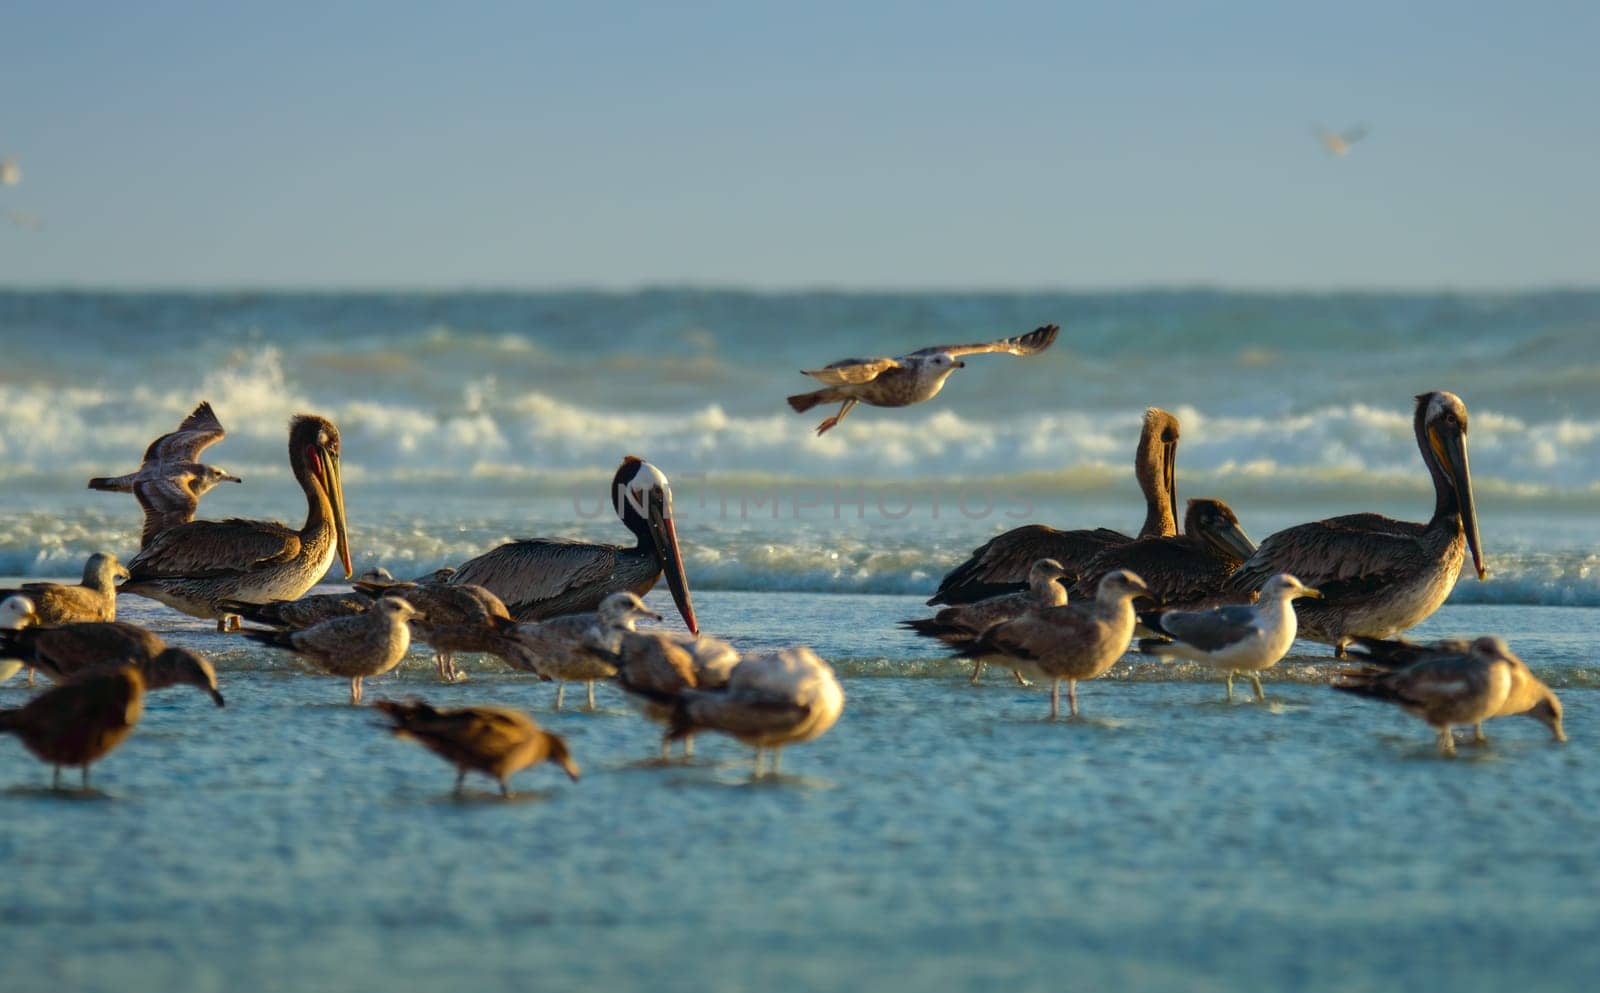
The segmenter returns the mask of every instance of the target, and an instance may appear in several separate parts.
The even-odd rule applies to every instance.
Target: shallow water
[[[1590,646],[1597,610],[1449,605],[1416,634],[1501,632],[1562,691],[1571,743],[1557,747],[1532,720],[1492,722],[1491,744],[1443,761],[1423,725],[1393,710],[1325,690],[1325,653],[1309,644],[1267,678],[1268,704],[1224,703],[1219,679],[1125,661],[1109,678],[1081,686],[1082,720],[1048,723],[1046,693],[991,672],[980,687],[887,621],[917,613],[915,597],[709,592],[698,602],[704,628],[750,646],[808,640],[840,667],[848,699],[845,717],[825,738],[787,754],[782,777],[752,783],[747,749],[704,736],[693,765],[656,766],[657,733],[602,686],[599,713],[551,712],[552,688],[482,660],[464,685],[440,686],[419,650],[397,674],[369,682],[369,697],[422,695],[437,704],[490,700],[527,708],[569,740],[585,775],[574,785],[551,766],[519,775],[517,799],[504,803],[479,779],[465,801],[451,798],[452,770],[420,748],[380,733],[371,711],[345,706],[347,686],[130,596],[122,611],[217,659],[229,707],[179,689],[153,696],[137,733],[96,769],[93,795],[49,794],[48,771],[0,738],[0,854],[7,990],[550,988],[628,989],[1118,987],[1161,989],[1573,988],[1597,967],[1594,839],[1600,831],[1600,698]],[[0,706],[25,699],[19,677],[0,686]]]

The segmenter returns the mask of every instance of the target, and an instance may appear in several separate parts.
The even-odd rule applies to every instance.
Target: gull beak
[[[1296,598],[1301,598],[1324,599],[1323,595],[1319,589],[1308,587],[1302,587]]]

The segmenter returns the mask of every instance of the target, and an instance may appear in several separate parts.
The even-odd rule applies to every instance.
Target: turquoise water
[[[207,398],[230,432],[206,457],[246,478],[207,496],[201,515],[299,519],[304,507],[283,463],[288,415],[317,410],[340,424],[354,561],[408,575],[464,560],[513,536],[626,537],[597,503],[623,453],[647,456],[672,478],[686,565],[703,629],[751,649],[809,642],[840,671],[848,703],[837,728],[785,757],[783,778],[751,783],[748,752],[728,740],[702,740],[694,765],[655,766],[657,735],[607,686],[600,714],[551,713],[552,686],[469,659],[470,682],[441,687],[421,651],[367,694],[521,705],[571,740],[584,780],[525,771],[509,804],[478,782],[466,802],[451,799],[452,770],[345,704],[346,686],[143,600],[123,597],[123,614],[215,659],[230,707],[178,690],[152,697],[139,730],[95,770],[96,794],[50,794],[48,772],[0,737],[0,990],[42,990],[821,989],[1572,989],[1600,966],[1593,838],[1600,836],[1600,670],[1591,645],[1600,625],[1600,294],[769,294],[662,290],[611,294],[121,294],[0,292],[0,575],[69,578],[96,549],[132,555],[140,520],[130,497],[85,491],[86,477],[131,471],[146,443]],[[992,673],[983,685],[892,622],[919,614],[942,573],[988,536],[1022,523],[1136,528],[1144,515],[1128,469],[1144,406],[1157,403],[1182,417],[1178,496],[1225,498],[1254,539],[1301,521],[1367,509],[1420,520],[1433,502],[1410,429],[1411,395],[1438,387],[1458,392],[1472,409],[1471,454],[1490,581],[1466,581],[1415,637],[1499,633],[1560,692],[1572,741],[1560,747],[1532,720],[1494,721],[1491,745],[1439,760],[1427,729],[1397,711],[1329,692],[1323,650],[1308,645],[1268,675],[1269,704],[1227,703],[1210,673],[1131,658],[1080,692],[1083,720],[1049,724],[1047,694]],[[823,439],[781,399],[808,384],[796,370],[841,357],[1014,334],[1050,320],[1064,325],[1059,344],[1039,359],[976,358],[933,403],[897,411],[860,409]],[[16,678],[0,685],[0,707],[28,698]]]
[[[1046,694],[991,674],[980,687],[887,623],[918,608],[912,596],[708,593],[698,603],[704,627],[754,646],[809,640],[842,672],[846,715],[821,741],[789,751],[781,779],[750,782],[749,752],[727,739],[703,738],[692,766],[655,766],[656,732],[604,686],[600,713],[552,712],[552,687],[480,662],[464,685],[437,685],[422,654],[368,688],[369,697],[422,694],[436,704],[491,700],[525,708],[570,740],[585,776],[573,785],[551,768],[521,773],[509,804],[478,780],[464,802],[451,799],[452,770],[416,746],[388,738],[368,710],[345,707],[346,686],[130,597],[123,612],[218,660],[228,709],[181,690],[153,696],[138,732],[97,768],[95,795],[51,795],[47,771],[0,738],[0,831],[8,990],[527,988],[672,989],[973,989],[1081,986],[1165,989],[1575,988],[1600,964],[1592,880],[1600,821],[1600,671],[1590,647],[1600,612],[1581,608],[1447,606],[1418,633],[1501,631],[1561,690],[1571,742],[1560,747],[1532,720],[1491,722],[1491,745],[1442,761],[1418,721],[1321,687],[1329,665],[1313,645],[1267,677],[1268,705],[1226,704],[1215,677],[1131,660],[1080,691],[1082,720],[1048,723]],[[0,687],[0,706],[25,699],[16,678]]]

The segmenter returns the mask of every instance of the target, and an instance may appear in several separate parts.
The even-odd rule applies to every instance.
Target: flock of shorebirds
[[[455,682],[459,654],[485,654],[556,684],[560,710],[567,682],[583,682],[592,711],[596,681],[613,680],[663,732],[662,759],[679,740],[687,757],[697,732],[719,731],[755,748],[755,774],[778,770],[782,747],[818,738],[839,720],[845,697],[833,669],[806,646],[748,655],[699,631],[677,536],[669,480],[655,465],[628,455],[611,480],[609,496],[634,545],[612,545],[547,538],[510,541],[454,568],[404,582],[379,569],[354,579],[349,592],[309,594],[338,559],[346,580],[353,576],[345,518],[339,431],[324,417],[297,415],[289,426],[289,463],[308,503],[303,527],[247,519],[194,520],[199,499],[213,486],[239,478],[199,460],[226,433],[208,403],[202,403],[176,430],[153,441],[135,473],[89,481],[90,488],[134,493],[145,514],[140,550],[124,566],[108,552],[89,558],[81,585],[32,584],[0,592],[0,657],[57,683],[19,709],[0,711],[0,732],[14,732],[41,761],[83,773],[134,729],[145,691],[190,684],[224,704],[211,662],[115,616],[118,594],[146,596],[350,681],[350,703],[361,704],[364,679],[394,670],[417,637],[433,650],[441,681]],[[1260,677],[1301,637],[1359,653],[1330,680],[1335,689],[1397,704],[1435,728],[1441,752],[1454,753],[1454,728],[1471,726],[1480,742],[1484,720],[1519,714],[1536,717],[1564,741],[1560,701],[1498,637],[1420,645],[1393,638],[1430,616],[1449,597],[1469,551],[1479,579],[1485,577],[1467,453],[1468,411],[1459,397],[1441,390],[1415,398],[1417,446],[1436,490],[1433,515],[1423,524],[1358,513],[1291,527],[1255,545],[1220,499],[1189,500],[1179,531],[1175,471],[1180,422],[1164,410],[1146,411],[1134,466],[1148,511],[1139,534],[1030,525],[995,536],[945,576],[929,605],[944,605],[934,616],[901,622],[973,663],[973,683],[988,664],[1051,683],[1051,718],[1059,717],[1061,684],[1076,716],[1078,682],[1103,676],[1131,645],[1152,656],[1193,660],[1225,674],[1229,700],[1238,674],[1264,699]],[[376,701],[394,733],[417,740],[458,768],[457,790],[470,770],[489,774],[507,794],[509,775],[546,760],[579,777],[567,745],[523,712],[493,705],[436,710],[424,701]],[[807,372],[825,387],[787,400],[798,413],[827,402],[842,406],[816,429],[828,432],[857,404],[898,408],[934,398],[966,354],[1035,355],[1051,347],[1059,328],[1050,324],[1024,335],[986,343],[920,349],[902,356],[844,360]],[[641,621],[662,619],[640,600],[663,576],[688,632],[638,629]]]

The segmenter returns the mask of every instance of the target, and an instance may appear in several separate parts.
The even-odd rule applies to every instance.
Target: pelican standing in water
[[[928,347],[898,357],[853,358],[836,361],[820,369],[801,371],[825,384],[825,389],[787,397],[787,401],[794,411],[802,413],[822,403],[842,402],[838,413],[824,420],[816,430],[819,436],[837,425],[858,402],[883,407],[903,407],[931,399],[939,393],[950,373],[966,364],[959,357],[972,354],[1001,353],[1023,356],[1039,354],[1054,342],[1059,332],[1058,325],[1045,325],[1027,334],[985,343]]]
[[[643,597],[664,574],[677,609],[692,634],[698,631],[674,524],[670,486],[664,473],[649,463],[632,455],[625,457],[614,475],[610,492],[617,515],[638,540],[632,547],[546,538],[513,541],[466,562],[449,579],[450,584],[479,584],[500,597],[516,620],[527,621],[596,610],[610,594],[626,591]]]
[[[973,603],[1007,593],[1023,591],[1029,582],[1030,569],[1041,558],[1055,559],[1075,578],[1087,560],[1110,548],[1128,544],[1136,539],[1109,528],[1060,530],[1044,525],[1028,525],[1001,534],[974,550],[967,561],[948,572],[928,605]],[[1177,535],[1175,471],[1175,460],[1180,431],[1178,418],[1166,411],[1154,407],[1147,409],[1135,458],[1135,476],[1145,497],[1147,512],[1138,539],[1166,537]]]
[[[153,598],[193,617],[217,619],[219,631],[237,628],[239,619],[220,604],[227,599],[258,604],[276,600],[296,600],[313,587],[339,558],[347,580],[352,574],[340,470],[340,437],[332,422],[314,415],[298,415],[290,422],[289,457],[291,468],[307,499],[307,517],[298,532],[280,523],[240,519],[189,522],[160,532],[128,563],[131,576],[120,591]]]
[[[1425,620],[1442,605],[1455,586],[1469,547],[1478,579],[1486,579],[1467,452],[1468,414],[1465,404],[1453,393],[1438,391],[1417,396],[1413,431],[1435,490],[1435,511],[1427,523],[1400,522],[1374,513],[1347,515],[1293,527],[1269,536],[1232,576],[1231,583],[1238,591],[1258,588],[1267,578],[1283,571],[1322,591],[1323,600],[1299,607],[1300,637],[1334,645],[1336,657],[1345,658],[1345,647],[1356,637],[1387,639]]]

